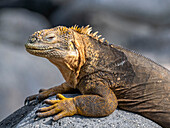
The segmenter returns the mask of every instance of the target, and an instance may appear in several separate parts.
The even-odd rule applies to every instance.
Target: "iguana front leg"
[[[103,85],[103,82],[99,81],[95,82],[89,82],[84,85],[80,85],[78,88],[83,95],[77,96],[73,98],[66,98],[60,94],[58,96],[60,100],[46,100],[45,102],[48,104],[53,104],[53,105],[48,107],[42,108],[39,109],[37,115],[39,117],[44,117],[48,116],[55,115],[53,119],[53,120],[57,120],[63,117],[67,116],[71,116],[77,114],[84,115],[82,116],[99,117],[106,116],[112,113],[116,108],[118,103],[117,104],[117,99],[115,95],[111,89],[105,85]]]
[[[28,104],[32,101],[34,100],[41,101],[51,96],[55,95],[59,93],[74,93],[78,91],[78,90],[71,88],[68,83],[66,83],[66,82],[58,86],[53,87],[49,89],[41,89],[39,90],[39,94],[32,95],[27,97],[25,100],[24,104]]]

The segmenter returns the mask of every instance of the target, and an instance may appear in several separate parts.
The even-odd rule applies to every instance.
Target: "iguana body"
[[[59,26],[55,28],[42,30],[34,33],[30,38],[26,46],[28,52],[34,55],[44,57],[58,67],[66,81],[66,82],[56,87],[51,88],[47,90],[41,90],[39,94],[28,97],[25,102],[27,102],[38,98],[40,101],[50,96],[58,94],[57,96],[61,100],[44,100],[48,104],[52,104],[52,106],[39,109],[37,115],[39,117],[44,117],[56,114],[53,119],[56,120],[66,116],[70,116],[77,114],[93,117],[100,117],[109,115],[116,109],[117,105],[122,109],[138,113],[154,121],[164,127],[170,126],[170,72],[166,69],[150,60],[138,54],[115,45],[110,45],[96,34],[98,33],[91,33],[91,28],[88,26],[80,28],[76,26],[69,28]],[[69,93],[79,90],[82,95],[72,98],[66,98],[57,93]]]

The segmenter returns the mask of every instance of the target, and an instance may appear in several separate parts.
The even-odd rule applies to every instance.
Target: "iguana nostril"
[[[29,39],[29,43],[35,43],[37,39],[36,37],[32,36],[30,36]]]

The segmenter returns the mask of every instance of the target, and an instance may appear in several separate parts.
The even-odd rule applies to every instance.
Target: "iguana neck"
[[[66,63],[65,63],[62,61],[56,60],[58,61],[54,60],[48,60],[52,63],[59,69],[63,76],[66,82],[70,84],[71,87],[75,88],[77,84],[77,80],[75,71]]]

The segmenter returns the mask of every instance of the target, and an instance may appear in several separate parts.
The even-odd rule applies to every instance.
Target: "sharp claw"
[[[45,103],[45,101],[42,101],[42,105],[46,104]]]
[[[38,103],[39,102],[33,101],[28,105],[37,105]]]
[[[24,104],[25,106],[27,103],[27,99],[25,99]]]
[[[36,103],[40,103],[41,102],[38,97],[37,95],[35,101]]]
[[[49,99],[44,99],[46,100],[42,101],[42,105],[46,104],[46,101]]]
[[[36,115],[35,114],[34,120],[37,120],[39,117]]]
[[[37,111],[34,112],[37,113],[39,112],[39,108]]]
[[[28,96],[24,102],[24,105],[34,105],[39,103],[39,102],[38,98],[34,99],[35,100],[30,100]]]
[[[26,104],[28,107],[30,105],[30,101],[27,101]]]
[[[38,101],[38,96],[36,96],[35,100]]]
[[[30,103],[29,98],[26,98],[25,103],[24,101],[24,105],[29,105]]]
[[[25,105],[32,105],[33,102],[34,105],[35,101],[34,104],[33,101],[37,100],[38,102],[38,94],[37,94],[30,96],[25,99],[24,104]]]
[[[47,101],[50,99],[45,99],[42,103],[42,104],[46,104],[46,100]]]
[[[25,107],[27,104],[26,103],[27,101],[25,99],[24,103]]]

